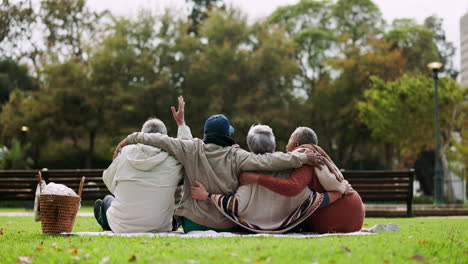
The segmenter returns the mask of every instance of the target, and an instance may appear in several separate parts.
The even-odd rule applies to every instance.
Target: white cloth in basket
[[[56,184],[52,182],[48,183],[44,189],[43,189],[41,194],[52,194],[57,195],[74,196],[78,197],[78,195],[71,189],[62,184]]]

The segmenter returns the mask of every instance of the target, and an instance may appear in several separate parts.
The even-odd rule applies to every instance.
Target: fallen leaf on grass
[[[99,264],[103,264],[109,261],[110,259],[109,255],[108,257],[107,255],[106,257],[102,258],[99,263]]]
[[[386,260],[384,260],[384,264],[390,264],[390,261]]]
[[[128,260],[128,262],[133,262],[137,260],[137,257],[134,253]]]
[[[416,243],[418,244],[432,244],[432,242],[430,241],[425,240],[421,240]]]
[[[33,258],[33,256],[19,256],[18,259],[18,263],[31,263]]]
[[[5,233],[2,231],[6,230],[4,228],[0,228],[0,235],[3,235]]]
[[[44,250],[44,248],[36,248],[36,251],[40,252]]]
[[[465,253],[463,254],[468,254],[468,250],[467,250],[463,252]]]
[[[261,247],[257,247],[256,250],[257,251],[261,251],[263,249]]]
[[[342,249],[349,253],[351,253],[351,250],[346,246],[341,246]]]
[[[70,253],[76,255],[78,253],[78,249],[74,248],[71,248],[70,252],[72,252]]]
[[[420,261],[424,261],[424,256],[422,254],[419,254],[415,255],[409,258],[410,259]]]
[[[40,241],[39,243],[40,245],[44,245],[44,241]]]

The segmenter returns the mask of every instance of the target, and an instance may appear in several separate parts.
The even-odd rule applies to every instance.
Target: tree
[[[19,58],[23,56],[23,50],[20,44],[25,41],[30,40],[32,34],[31,25],[36,21],[36,14],[35,14],[30,0],[18,1],[14,4],[7,0],[3,0],[0,6],[0,57]]]
[[[56,61],[60,59],[61,55],[65,59],[72,54],[77,58],[82,60],[85,55],[84,52],[85,46],[97,31],[100,20],[107,12],[100,13],[94,12],[86,5],[86,0],[42,0],[39,15],[46,29],[45,41],[49,55]]]
[[[269,16],[268,21],[277,25],[284,27],[289,36],[296,42],[296,58],[301,71],[298,79],[299,83],[298,88],[305,90],[309,97],[312,92],[313,88],[323,72],[324,65],[324,61],[334,55],[331,51],[338,39],[332,26],[332,5],[330,1],[325,1],[301,0],[299,3],[278,8]]]
[[[351,44],[355,45],[360,44],[365,44],[365,43],[369,36],[377,35],[379,33],[383,31],[384,20],[382,19],[382,15],[378,7],[370,0],[338,0],[333,7],[333,17],[336,22],[336,30],[345,37],[349,41],[345,44]]]
[[[174,48],[179,57],[171,72],[180,80],[174,82],[186,99],[190,113],[187,113],[187,122],[191,124],[193,133],[201,135],[204,121],[211,115],[217,113],[223,113],[231,119],[236,129],[235,138],[242,144],[246,143],[244,136],[252,123],[258,122],[271,124],[282,146],[297,123],[295,121],[301,116],[292,117],[291,112],[295,105],[291,95],[293,78],[297,72],[297,68],[294,56],[294,42],[285,37],[285,33],[282,29],[267,23],[257,23],[249,25],[244,14],[234,9],[214,11],[200,28],[198,37],[179,34]]]
[[[16,62],[9,59],[0,60],[0,106],[9,101],[10,93],[16,89],[24,91],[30,91],[38,89],[38,85],[36,80],[30,75],[26,66],[20,65]]]
[[[188,29],[188,33],[193,33],[197,36],[200,25],[202,25],[209,16],[209,13],[217,7],[221,7],[222,0],[186,0],[186,2],[192,3],[192,9],[188,17],[191,22],[191,24]]]
[[[443,30],[443,19],[433,15],[426,18],[424,22],[424,26],[433,32],[434,36],[434,43],[436,46],[439,59],[438,59],[443,65],[443,70],[447,75],[453,79],[457,77],[459,72],[455,68],[453,62],[453,58],[455,54],[455,45],[451,42],[447,41],[444,28]]]
[[[371,78],[373,87],[365,92],[365,99],[358,104],[361,118],[370,129],[373,137],[381,141],[395,144],[401,152],[416,155],[423,150],[434,145],[434,121],[433,111],[434,107],[433,96],[433,79],[420,75],[413,77],[405,75],[394,81],[385,81],[377,77]],[[448,183],[448,174],[447,149],[449,145],[452,131],[460,131],[467,113],[463,111],[463,105],[467,90],[459,86],[455,81],[445,78],[440,80],[439,91],[441,143],[440,154],[445,179]],[[449,203],[454,201],[453,193],[449,185],[448,192]]]
[[[393,43],[393,48],[401,50],[404,57],[407,58],[408,63],[406,67],[405,71],[417,73],[430,73],[427,68],[427,64],[432,61],[438,61],[437,47],[434,41],[434,33],[429,29],[421,25],[416,24],[415,20],[409,19],[395,19],[392,24],[392,29],[384,35],[385,41]]]

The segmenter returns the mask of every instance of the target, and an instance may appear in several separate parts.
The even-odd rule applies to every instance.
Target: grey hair
[[[255,125],[251,126],[247,136],[247,142],[249,149],[253,152],[257,154],[261,154],[269,152],[274,152],[276,145],[275,141],[275,137],[272,130],[268,125],[262,125],[258,124],[260,125]]]
[[[167,130],[165,125],[160,119],[156,118],[150,118],[144,123],[142,127],[141,132],[148,133],[156,133],[167,134]]]
[[[295,142],[299,144],[300,145],[306,144],[310,144],[317,145],[318,143],[318,139],[316,134],[311,128],[305,127],[299,127],[293,132],[292,136]]]

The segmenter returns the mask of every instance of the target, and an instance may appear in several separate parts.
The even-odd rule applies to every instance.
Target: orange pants
[[[318,209],[305,221],[306,232],[329,233],[345,233],[358,231],[362,228],[365,215],[365,209],[360,196],[357,192],[343,197],[323,208]],[[318,181],[317,177],[314,175],[312,186],[315,191],[320,192],[325,192],[325,191]]]

